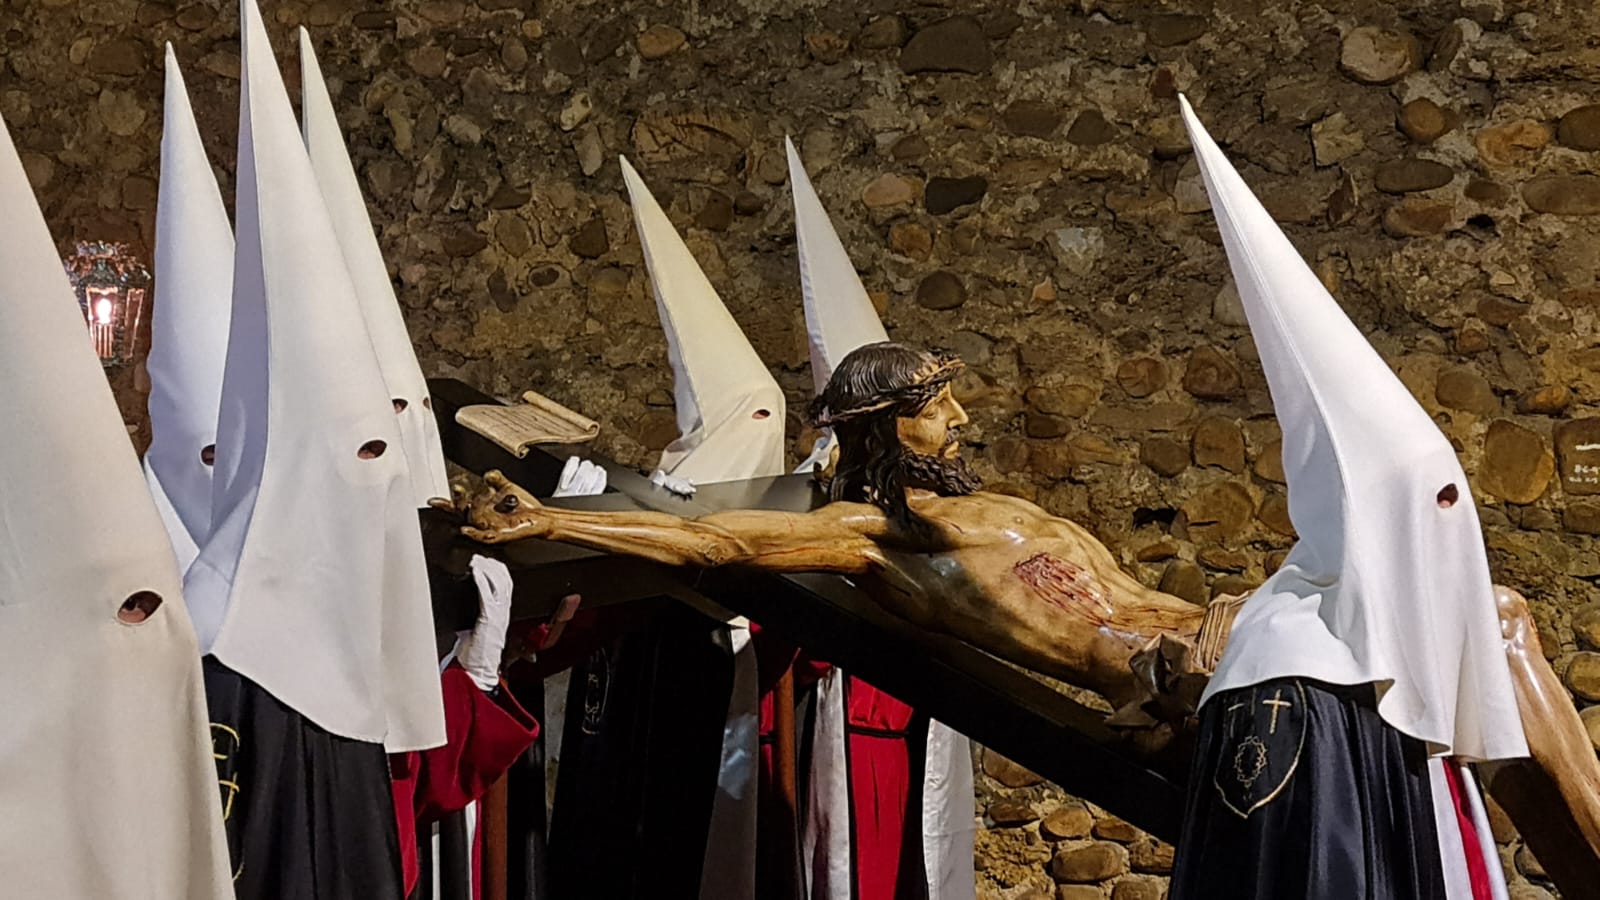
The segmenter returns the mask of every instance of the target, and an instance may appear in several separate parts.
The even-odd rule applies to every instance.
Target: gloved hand
[[[831,435],[825,434],[816,439],[812,452],[794,471],[797,474],[822,474],[829,465],[836,444]]]
[[[594,463],[572,455],[566,462],[556,488],[551,497],[562,497],[587,496],[603,493],[607,482],[606,470]]]
[[[678,496],[689,497],[694,495],[696,488],[693,482],[685,478],[681,478],[670,475],[659,469],[653,473],[650,481],[654,484],[659,486]]]
[[[503,562],[475,554],[469,563],[480,595],[479,617],[473,629],[457,641],[455,656],[457,660],[479,688],[491,692],[499,683],[501,663],[510,617],[513,584],[510,572]]]

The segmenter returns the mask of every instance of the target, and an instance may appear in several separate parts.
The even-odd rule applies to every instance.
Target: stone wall
[[[1600,265],[1600,51],[1589,44],[1600,17],[1587,0],[1421,0],[1398,10],[1382,2],[1031,0],[677,0],[434,0],[389,4],[357,0],[264,2],[293,92],[292,26],[309,26],[352,145],[425,367],[509,396],[531,385],[603,421],[602,451],[643,467],[674,434],[669,371],[615,156],[632,158],[787,391],[796,460],[811,443],[799,417],[810,393],[781,139],[792,134],[894,337],[957,350],[973,367],[960,386],[975,463],[995,488],[1026,496],[1091,528],[1140,579],[1195,601],[1259,583],[1292,543],[1271,404],[1174,106],[1183,90],[1321,276],[1458,447],[1477,492],[1496,576],[1530,594],[1547,650],[1585,702],[1600,698],[1600,611],[1592,587],[1600,575],[1600,348],[1595,347]],[[163,41],[174,43],[226,191],[230,193],[239,63],[234,6],[206,0],[0,0],[0,102],[58,238],[121,237],[148,251],[153,228]],[[987,867],[984,896],[1009,897],[1049,882],[1050,825],[997,824],[982,846],[999,847],[1025,831],[1033,863]],[[1046,822],[1071,803],[1039,785],[1028,801]],[[115,376],[130,421],[143,420],[132,371]],[[1119,838],[1079,829],[1076,811],[1063,842]]]
[[[981,897],[1014,900],[1094,900],[1108,896],[1114,900],[1161,900],[1165,895],[1175,849],[1093,805],[1066,796],[1037,774],[987,749],[975,758],[979,810],[985,826],[978,834],[975,848]]]

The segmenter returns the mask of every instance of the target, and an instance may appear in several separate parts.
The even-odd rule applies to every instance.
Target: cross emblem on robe
[[[1275,734],[1278,716],[1281,709],[1287,707],[1293,707],[1292,702],[1281,700],[1281,688],[1275,692],[1273,699],[1262,701],[1262,705],[1270,707],[1272,711],[1269,730],[1269,734]]]

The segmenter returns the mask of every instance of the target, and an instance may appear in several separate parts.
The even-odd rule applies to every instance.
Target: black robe
[[[317,727],[253,682],[208,656],[203,659],[203,672],[237,900],[403,900],[400,855],[387,755],[382,745],[339,737]]]
[[[549,841],[549,875],[553,898],[580,898],[688,900],[698,897],[733,677],[733,659],[726,626],[676,602],[639,608],[635,628],[573,669]]]
[[[1202,707],[1185,817],[1169,893],[1172,900],[1437,900],[1445,894],[1424,744],[1384,723],[1376,711],[1372,685],[1336,686],[1300,678],[1284,678],[1216,695]]]

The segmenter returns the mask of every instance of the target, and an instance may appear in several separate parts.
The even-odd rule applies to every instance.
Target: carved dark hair
[[[906,452],[899,438],[896,419],[917,415],[961,372],[961,361],[895,342],[880,342],[857,348],[839,362],[823,392],[812,403],[810,418],[817,427],[831,427],[839,444],[838,463],[827,489],[831,499],[873,503],[904,525],[917,524],[906,500],[907,479]]]

